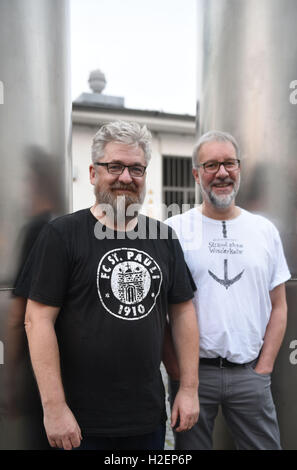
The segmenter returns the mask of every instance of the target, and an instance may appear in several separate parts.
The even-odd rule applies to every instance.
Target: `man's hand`
[[[50,446],[55,447],[62,448],[65,450],[72,450],[72,448],[79,447],[82,439],[81,431],[77,422],[73,414],[66,403],[59,406],[50,406],[44,408],[44,424]]]
[[[199,405],[198,392],[196,388],[188,388],[190,389],[180,387],[173,404],[171,416],[171,426],[175,431],[179,432],[186,431],[190,429],[195,425],[198,420],[199,412]]]
[[[262,375],[271,374],[273,369],[269,367],[269,368],[267,367],[263,368],[265,367],[258,366],[258,363],[255,368],[254,366],[254,370],[257,374]]]

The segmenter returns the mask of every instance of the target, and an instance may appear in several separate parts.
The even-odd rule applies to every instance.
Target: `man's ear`
[[[197,184],[200,184],[199,173],[198,169],[194,168],[192,169],[192,173]]]
[[[95,180],[96,174],[95,168],[93,164],[92,163],[89,167],[89,174],[90,182],[93,186],[95,184]]]

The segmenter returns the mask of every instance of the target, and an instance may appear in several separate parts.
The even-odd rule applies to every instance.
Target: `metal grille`
[[[163,156],[163,201],[167,207],[173,204],[177,204],[181,208],[182,204],[187,204],[193,207],[195,203],[195,182],[192,173],[192,161],[190,157],[185,157]]]

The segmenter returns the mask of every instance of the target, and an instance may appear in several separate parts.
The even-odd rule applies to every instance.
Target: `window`
[[[188,157],[163,156],[163,202],[167,207],[173,204],[177,204],[181,208],[182,204],[187,204],[191,207],[193,207],[195,203],[195,181],[192,172],[192,159]]]

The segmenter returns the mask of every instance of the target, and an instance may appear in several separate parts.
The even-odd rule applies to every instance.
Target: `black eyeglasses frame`
[[[125,168],[128,168],[129,173],[131,177],[135,177],[135,178],[139,177],[143,177],[147,167],[139,164],[135,165],[125,165],[121,163],[114,162],[94,162],[94,165],[101,166],[105,166],[108,172],[108,173],[119,176],[124,172]],[[110,165],[117,165],[121,166],[122,169],[120,173],[111,172],[110,169]],[[142,172],[142,174],[140,175],[135,175],[131,174],[131,169],[134,167],[141,168]]]
[[[217,173],[222,165],[224,166],[225,171],[229,172],[236,171],[240,169],[240,159],[232,159],[232,164],[233,162],[235,163],[236,162],[238,166],[235,168],[229,171],[227,167],[226,169],[226,165],[231,162],[231,159],[223,162],[213,161],[209,161],[199,164],[197,164],[196,168],[204,167],[203,168],[203,169],[206,173],[213,174]],[[210,163],[214,163],[218,165],[217,169],[213,171],[209,171],[209,169],[206,169],[205,166]]]

